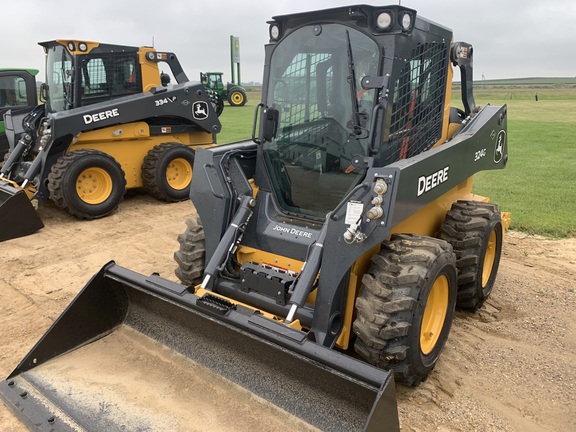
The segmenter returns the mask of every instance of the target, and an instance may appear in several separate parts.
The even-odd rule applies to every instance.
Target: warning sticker
[[[345,223],[348,225],[357,224],[360,219],[362,215],[364,203],[357,201],[349,201],[347,205],[346,215],[345,219]]]

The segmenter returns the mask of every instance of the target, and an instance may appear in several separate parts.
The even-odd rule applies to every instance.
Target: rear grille
[[[394,86],[393,109],[391,119],[389,145],[386,158],[388,164],[398,160],[409,158],[429,149],[440,139],[442,130],[443,112],[447,76],[448,48],[446,44],[433,43],[419,44],[412,52],[412,58],[406,64]]]

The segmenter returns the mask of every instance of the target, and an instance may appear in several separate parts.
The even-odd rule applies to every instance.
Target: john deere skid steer
[[[275,17],[270,22],[262,99],[257,109],[252,141],[197,150],[191,193],[197,212],[179,238],[180,248],[175,254],[180,285],[156,275],[145,277],[109,262],[88,284],[37,345],[0,386],[1,397],[29,426],[35,420],[96,430],[131,428],[155,429],[154,414],[182,422],[171,428],[184,430],[196,420],[194,409],[176,413],[172,408],[184,398],[190,381],[182,379],[169,410],[158,412],[151,409],[164,394],[162,380],[146,394],[112,390],[115,384],[153,379],[137,370],[124,374],[110,370],[86,381],[81,378],[95,374],[90,361],[119,337],[124,341],[147,337],[159,345],[148,352],[161,359],[173,350],[181,354],[183,371],[201,367],[242,388],[316,428],[329,431],[398,431],[399,427],[394,380],[415,387],[431,374],[448,339],[455,307],[476,310],[486,301],[495,283],[504,232],[510,218],[486,198],[472,194],[472,175],[481,170],[503,169],[507,162],[506,106],[476,106],[472,90],[472,45],[453,41],[451,31],[421,17],[413,10],[398,5],[376,7],[361,5]],[[452,66],[461,70],[462,108],[451,108]],[[117,366],[129,360],[120,351],[108,361]],[[178,369],[172,366],[157,366],[163,373]]]
[[[76,217],[90,219],[106,216],[117,208],[127,189],[143,188],[158,199],[172,201],[188,200],[195,147],[215,144],[215,134],[221,129],[209,95],[201,85],[190,84],[175,54],[144,47],[139,48],[72,40],[58,40],[41,43],[46,52],[46,83],[41,87],[46,103],[29,112],[7,115],[6,125],[11,147],[0,169],[0,241],[29,234],[44,226],[34,208],[49,198],[57,205]],[[167,63],[178,84],[168,85],[169,76],[160,72],[158,62]]]

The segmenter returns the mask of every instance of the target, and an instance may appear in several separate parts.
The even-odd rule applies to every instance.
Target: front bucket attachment
[[[11,239],[29,235],[41,229],[44,225],[24,190],[18,189],[6,182],[0,180],[0,242]]]
[[[147,277],[109,263],[91,280],[6,380],[0,383],[0,396],[21,420],[33,430],[84,430],[95,431],[114,430],[179,431],[229,430],[240,431],[311,431],[399,431],[395,389],[392,374],[310,341],[304,333],[267,319],[248,308],[223,301],[207,305],[184,287],[154,275]]]

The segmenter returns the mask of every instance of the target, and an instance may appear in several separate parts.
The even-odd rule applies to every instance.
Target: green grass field
[[[475,91],[476,102],[480,105],[487,103],[495,105],[506,103],[508,107],[508,138],[509,162],[506,170],[478,173],[475,182],[475,193],[488,196],[504,210],[512,213],[512,229],[554,237],[576,236],[576,87],[560,89],[553,86],[542,88],[485,88],[478,86]]]
[[[512,229],[552,237],[576,237],[576,86],[561,88],[553,85],[518,86],[496,85],[475,87],[475,97],[478,105],[489,103],[493,105],[508,104],[508,135],[509,163],[505,170],[482,172],[476,176],[474,190],[478,194],[490,197],[492,202],[499,204],[502,210],[512,212]],[[226,106],[220,119],[224,128],[217,138],[220,144],[251,139],[255,106],[260,102],[260,93],[248,93],[248,103],[243,107]],[[454,93],[453,98],[458,99],[460,93]]]
[[[218,143],[222,144],[251,139],[252,135],[252,131],[255,108],[260,102],[261,92],[248,92],[247,97],[248,101],[244,106],[238,107],[231,107],[226,101],[223,113],[219,116],[222,124],[222,131],[218,134],[217,139]]]

